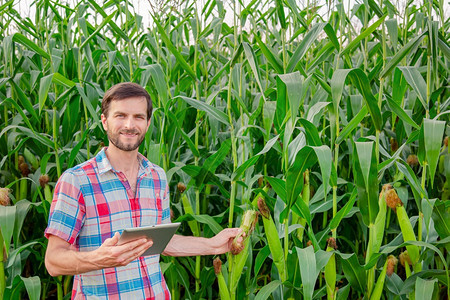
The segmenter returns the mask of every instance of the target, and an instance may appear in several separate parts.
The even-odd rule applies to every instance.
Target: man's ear
[[[102,125],[105,131],[107,131],[107,127],[106,116],[103,114],[101,114],[101,119]]]

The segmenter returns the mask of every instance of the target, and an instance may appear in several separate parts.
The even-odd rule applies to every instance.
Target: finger
[[[106,246],[113,246],[117,244],[120,236],[121,235],[117,232],[115,232],[114,236],[111,238],[107,238],[104,242],[103,244]]]
[[[144,254],[145,251],[153,245],[153,241],[149,240],[150,241],[147,241],[143,244],[139,246],[138,246],[130,251],[125,252],[124,254],[126,258],[125,257],[125,261],[126,261],[124,265],[126,265],[136,259],[137,259]]]
[[[133,256],[133,252],[134,253],[140,252],[141,247],[146,249],[149,248],[144,245],[148,242],[147,239],[143,238],[140,239],[128,242],[117,247],[120,253],[124,253],[127,257],[129,255]]]
[[[238,235],[241,234],[242,230],[241,228],[227,228],[229,229],[225,229],[223,232],[224,235],[229,238],[233,238]]]

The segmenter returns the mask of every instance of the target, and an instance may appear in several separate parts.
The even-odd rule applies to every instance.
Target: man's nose
[[[134,128],[134,124],[133,119],[132,117],[128,117],[128,119],[127,117],[124,123],[125,128],[129,129]]]

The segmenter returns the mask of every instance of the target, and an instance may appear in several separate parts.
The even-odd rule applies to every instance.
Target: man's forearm
[[[162,254],[168,256],[189,256],[208,255],[212,255],[217,254],[214,247],[212,246],[209,238],[197,237],[190,236],[174,235],[163,252]]]
[[[236,228],[229,228],[223,230],[213,237],[211,238],[196,237],[188,236],[174,235],[162,254],[169,256],[187,256],[210,255],[215,255],[225,253],[230,251],[231,243],[234,237],[240,233],[242,229]]]
[[[45,258],[45,263],[49,274],[53,276],[66,275],[74,275],[88,272],[105,268],[114,267],[125,266],[135,259],[142,255],[153,243],[144,239],[135,240],[119,245],[118,246],[119,234],[115,233],[114,237],[106,239],[100,247],[94,251],[84,252],[76,251],[70,244],[58,237],[54,236],[50,236]]]
[[[95,257],[92,256],[92,252],[80,252],[69,248],[69,249],[62,247],[56,247],[51,253],[46,255],[45,262],[48,271],[50,275],[54,276],[65,275],[75,275],[92,271],[102,268],[95,264]]]

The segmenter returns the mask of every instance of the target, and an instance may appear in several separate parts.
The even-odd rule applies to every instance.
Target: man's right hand
[[[120,235],[117,231],[112,238],[106,239],[100,247],[96,250],[94,255],[96,262],[100,268],[114,267],[121,266],[125,266],[142,255],[145,251],[153,245],[153,242],[144,238],[142,239],[132,241],[118,245]]]
[[[59,237],[52,235],[49,236],[45,259],[45,264],[50,275],[54,276],[65,275],[74,275],[111,267],[125,266],[143,254],[146,250],[152,246],[153,242],[142,239],[137,240],[118,245],[120,235],[116,232],[114,236],[105,240],[99,248],[93,251],[83,252],[77,251],[74,246]]]

